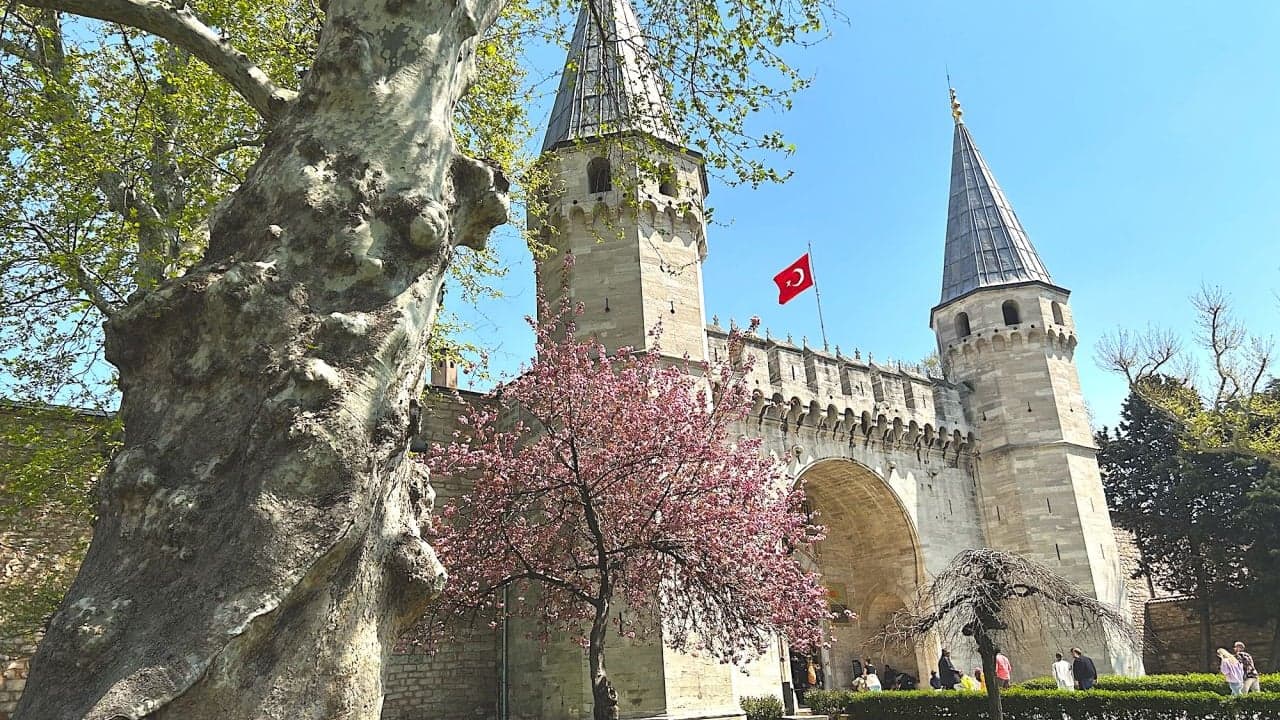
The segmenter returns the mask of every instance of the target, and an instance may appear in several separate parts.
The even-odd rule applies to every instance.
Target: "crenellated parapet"
[[[904,368],[883,366],[876,363],[756,335],[745,336],[740,358],[729,358],[728,332],[714,323],[706,328],[711,362],[730,360],[745,367],[745,381],[753,387],[755,398],[751,422],[776,425],[786,434],[846,437],[849,443],[882,445],[886,449],[914,451],[920,456],[935,452],[952,460],[977,450],[977,435],[964,417],[962,388],[937,377]]]
[[[1069,360],[1073,358],[1078,339],[1072,329],[1059,326],[1044,328],[1031,324],[1027,326],[1012,326],[981,331],[954,340],[945,347],[946,355],[950,363],[973,361],[988,355],[1040,346],[1048,354],[1057,355]]]
[[[627,157],[634,149],[607,143],[585,143],[559,149],[554,157],[549,157],[551,182],[544,195],[545,205],[537,216],[530,216],[530,228],[540,232],[548,244],[559,247],[569,238],[605,239],[625,228],[640,227],[656,233],[665,240],[697,245],[699,259],[704,259],[707,251],[704,213],[702,209],[705,187],[700,156],[691,151],[673,148],[657,165],[658,178],[653,168]]]

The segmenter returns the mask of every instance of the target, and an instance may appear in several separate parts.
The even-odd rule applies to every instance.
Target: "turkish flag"
[[[785,304],[808,288],[814,286],[809,253],[805,254],[773,278],[779,289],[779,304]]]

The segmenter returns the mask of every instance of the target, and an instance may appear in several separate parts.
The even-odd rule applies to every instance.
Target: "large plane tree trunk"
[[[380,716],[383,664],[397,634],[414,620],[442,582],[442,569],[418,532],[431,492],[406,459],[426,362],[425,348],[446,263],[455,244],[479,245],[506,216],[505,182],[486,165],[457,155],[450,130],[454,104],[470,79],[477,36],[494,21],[502,0],[329,0],[319,51],[299,96],[275,123],[258,163],[212,223],[209,252],[194,270],[138,297],[106,327],[108,357],[119,370],[126,441],[101,482],[100,517],[87,558],[34,659],[18,718],[370,719]]]

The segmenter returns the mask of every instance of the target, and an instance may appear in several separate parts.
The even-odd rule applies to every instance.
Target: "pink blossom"
[[[563,311],[536,329],[538,353],[526,372],[468,410],[464,431],[453,443],[433,448],[428,461],[433,475],[472,478],[472,489],[445,504],[431,541],[451,574],[438,617],[469,618],[479,611],[518,614],[537,620],[541,638],[560,631],[577,638],[598,662],[598,674],[603,677],[603,632],[655,637],[660,621],[663,640],[679,650],[700,650],[720,660],[743,664],[770,647],[775,633],[797,646],[811,649],[822,642],[821,623],[829,617],[826,593],[815,573],[804,570],[793,555],[824,537],[802,509],[802,491],[787,477],[781,464],[762,453],[760,439],[729,435],[734,423],[746,419],[753,397],[739,366],[712,366],[701,379],[687,367],[664,365],[657,352],[609,354],[595,339],[579,340]],[[609,613],[618,601],[625,601],[626,622]],[[510,606],[493,605],[511,587]]]

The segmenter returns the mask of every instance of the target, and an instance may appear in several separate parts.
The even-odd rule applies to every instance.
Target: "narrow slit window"
[[[1007,300],[1002,305],[1002,312],[1005,326],[1010,326],[1017,325],[1021,322],[1020,317],[1020,311],[1017,303],[1012,300]]]
[[[660,194],[671,197],[677,196],[678,188],[675,172],[671,165],[667,163],[662,163],[658,169],[658,179],[659,183],[658,190]]]
[[[590,160],[587,167],[588,183],[588,193],[600,193],[612,190],[611,165],[608,159],[601,157],[597,157]]]

